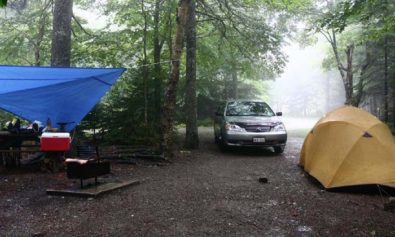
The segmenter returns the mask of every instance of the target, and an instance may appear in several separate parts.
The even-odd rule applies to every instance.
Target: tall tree
[[[246,81],[257,81],[273,79],[280,73],[287,59],[281,49],[285,38],[289,34],[292,22],[297,12],[308,5],[309,0],[283,1],[244,1],[212,0],[210,1],[197,1],[199,57],[205,58],[199,61],[200,66],[198,76],[203,77],[202,70],[212,74],[203,76],[219,81],[216,85],[214,90],[223,92],[220,98],[215,98],[215,100],[230,98],[253,96],[254,88],[245,91],[252,93],[239,93],[247,85]],[[199,77],[199,86],[201,82]]]
[[[73,0],[55,0],[54,12],[53,21],[52,46],[51,51],[51,66],[64,66],[69,67],[71,62],[71,21],[73,14],[72,7],[73,9]]]
[[[162,87],[162,76],[161,57],[161,53],[164,41],[160,37],[160,16],[161,5],[163,4],[163,0],[155,0],[154,19],[154,33],[153,38],[154,50],[153,55],[154,53],[154,112],[156,116],[153,117],[157,118],[155,122],[158,122],[160,117],[161,99],[162,91],[161,93]]]
[[[71,23],[73,12],[72,13],[73,4],[73,0],[56,0],[55,2],[53,20],[52,44],[51,51],[51,66],[56,66],[69,67],[71,62]],[[45,162],[49,162],[51,171],[57,172],[62,165],[63,165],[61,159],[51,157],[47,157]]]
[[[345,1],[325,0],[323,5],[327,4],[328,9],[317,18],[318,28],[333,31],[332,35],[337,34],[349,37],[349,29],[362,29],[355,41],[356,43],[350,41],[346,50],[345,48],[347,65],[337,64],[339,71],[344,71],[342,76],[348,84],[346,87],[346,94],[348,98],[352,94],[352,104],[357,106],[360,102],[364,103],[361,92],[366,95],[364,97],[375,101],[379,101],[380,107],[372,106],[374,111],[371,112],[382,118],[385,122],[389,122],[390,106],[390,102],[393,102],[392,111],[395,115],[395,105],[394,101],[391,97],[390,84],[390,76],[393,72],[393,68],[394,62],[391,56],[392,51],[388,49],[395,31],[395,17],[392,13],[395,9],[395,2],[385,0],[379,1],[361,0]],[[355,47],[356,51],[363,50],[367,53],[362,53],[364,59],[354,63],[352,55]],[[353,83],[353,72],[349,68],[356,70],[360,70],[360,78]],[[336,62],[340,61],[334,50]],[[373,103],[365,101],[366,106]],[[373,49],[375,53],[369,53],[368,51]],[[361,45],[366,45],[366,47],[361,49]]]
[[[388,123],[389,117],[389,88],[388,69],[389,69],[388,62],[388,40],[387,36],[384,36],[384,79],[384,122]]]
[[[190,0],[188,8],[188,18],[186,28],[186,81],[185,104],[186,128],[185,147],[191,149],[195,149],[199,147],[199,142],[197,122],[197,104],[196,81],[196,4],[195,0]]]
[[[4,14],[0,14],[0,43],[0,50],[2,53],[0,56],[1,63],[6,64],[14,64],[35,65],[37,66],[48,63],[49,59],[48,45],[50,44],[50,24],[51,18],[52,0],[45,0],[41,1],[35,1],[28,4],[23,1],[12,1],[8,3],[7,10],[3,11]]]
[[[40,16],[39,20],[38,31],[36,36],[36,40],[34,41],[34,45],[35,65],[39,67],[42,63],[42,59],[41,50],[43,41],[46,34],[46,27],[48,19],[48,16],[47,11],[52,5],[51,1],[47,0],[44,2],[45,6],[44,10]]]
[[[144,123],[146,128],[148,125],[148,72],[147,45],[147,41],[148,17],[147,11],[146,11],[144,6],[146,1],[142,0],[141,1],[141,9],[144,21],[143,34],[143,74],[143,79],[144,103]]]
[[[355,46],[353,41],[347,42],[344,51],[346,55],[342,55],[342,51],[339,46],[338,42],[339,32],[343,30],[339,30],[339,24],[337,23],[328,22],[328,19],[336,15],[336,12],[338,5],[336,5],[336,0],[331,1],[325,1],[323,4],[319,3],[320,6],[315,13],[310,21],[315,31],[321,33],[325,38],[330,45],[334,58],[337,70],[338,70],[342,80],[344,87],[346,98],[345,104],[356,106],[359,106],[355,103],[354,84],[353,57]],[[345,62],[344,63],[342,59],[345,58]]]
[[[177,12],[177,25],[173,49],[171,64],[172,64],[171,71],[171,75],[168,82],[167,87],[163,109],[163,117],[162,122],[164,149],[165,153],[167,157],[173,157],[175,152],[174,129],[174,117],[176,105],[176,100],[178,81],[179,83],[180,71],[181,57],[183,49],[184,35],[184,31],[187,19],[189,0],[180,0]]]

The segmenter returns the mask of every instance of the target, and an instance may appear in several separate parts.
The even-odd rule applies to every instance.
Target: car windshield
[[[234,102],[230,102],[227,104],[226,115],[229,116],[274,116],[275,114],[267,104],[263,102],[243,101],[232,101]]]

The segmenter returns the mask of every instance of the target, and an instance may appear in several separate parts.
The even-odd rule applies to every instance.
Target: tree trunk
[[[186,60],[186,84],[185,103],[186,125],[186,130],[185,147],[189,149],[195,149],[199,147],[199,143],[197,121],[197,108],[196,85],[196,4],[195,0],[190,0],[189,4],[188,13],[188,18],[186,28],[186,51],[187,55]]]
[[[70,67],[71,57],[71,22],[72,16],[73,0],[63,1],[65,0],[55,0],[53,20],[52,44],[51,55],[51,66]],[[63,167],[63,160],[60,153],[45,158],[43,163],[50,167],[53,172],[57,172],[59,168]]]
[[[38,31],[34,45],[34,47],[35,63],[34,61],[35,66],[40,66],[41,64],[41,45],[45,35],[45,29],[47,22],[47,15],[46,11],[49,4],[45,3],[43,11],[39,22]]]
[[[173,46],[172,59],[171,76],[168,82],[163,109],[163,117],[162,122],[164,149],[165,155],[168,157],[173,157],[175,152],[174,127],[173,128],[176,100],[177,88],[179,79],[180,71],[180,61],[182,53],[183,45],[184,33],[184,29],[186,24],[188,7],[189,0],[180,0],[178,9],[177,14],[177,26],[174,44]]]
[[[230,98],[233,99],[237,99],[238,97],[238,79],[237,70],[235,65],[232,66],[231,76],[232,78],[230,90]]]
[[[331,43],[332,49],[334,53],[338,69],[340,74],[343,81],[344,83],[344,79],[345,77],[343,64],[341,62],[338,50],[337,45],[336,35],[333,29],[332,30],[332,39],[333,39]]]
[[[325,110],[326,112],[329,111],[330,107],[330,102],[331,98],[330,91],[331,93],[330,79],[331,77],[329,73],[328,73],[326,77],[327,77],[325,81]]]
[[[171,49],[173,48],[173,20],[172,15],[173,9],[173,5],[175,1],[176,0],[169,0],[168,3],[169,8],[168,11],[167,27],[168,31],[167,38],[167,45],[169,49]],[[169,55],[169,59],[171,63],[173,56],[173,52],[174,51],[170,50]],[[169,72],[169,78],[171,78],[171,69]],[[170,62],[170,66],[171,68],[171,64]]]
[[[388,40],[387,36],[383,36],[385,37],[384,42],[384,112],[383,110],[384,116],[384,122],[387,123],[388,123],[389,118],[388,103],[389,98],[388,81]]]
[[[154,57],[154,109],[155,111],[154,118],[157,118],[159,122],[160,115],[161,103],[162,78],[161,67],[160,62],[161,64],[161,53],[162,45],[160,41],[159,29],[160,25],[160,8],[161,0],[155,0],[154,23],[154,37],[153,35],[154,51],[153,53]]]
[[[365,58],[365,62],[363,64],[361,68],[360,75],[358,83],[356,87],[356,92],[354,98],[356,106],[358,107],[361,102],[363,97],[365,84],[366,72],[369,66],[371,61],[371,57],[369,49],[368,44],[366,44],[365,49],[366,54]]]
[[[353,87],[353,68],[352,64],[353,60],[353,55],[354,45],[352,44],[348,46],[346,50],[347,62],[347,68],[345,69],[346,73],[345,82],[344,81],[346,92],[346,104],[354,106],[356,106],[356,101],[354,100]]]
[[[143,37],[143,79],[144,87],[143,91],[144,97],[144,123],[145,127],[148,127],[148,79],[147,50],[147,13],[144,8],[144,0],[141,0],[141,9],[144,20]]]
[[[333,28],[330,31],[326,32],[321,31],[321,32],[325,37],[330,44],[335,57],[336,62],[338,70],[341,76],[345,90],[346,98],[345,104],[355,106],[355,102],[353,96],[354,96],[353,89],[353,69],[352,65],[353,57],[354,45],[352,44],[347,47],[346,51],[347,63],[347,67],[345,68],[341,61],[339,54],[337,43],[336,34]]]
[[[52,46],[51,53],[51,66],[60,66],[69,67],[71,60],[71,22],[72,16],[73,0],[66,0],[68,1],[60,0],[55,0],[54,12],[53,21]]]
[[[227,100],[230,99],[229,96],[229,83],[227,79],[228,77],[228,72],[222,74],[224,86],[223,95],[223,100]]]

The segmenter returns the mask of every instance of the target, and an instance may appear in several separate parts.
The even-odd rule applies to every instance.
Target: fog
[[[317,44],[303,48],[299,47],[298,43],[293,42],[283,49],[288,56],[288,62],[282,75],[273,82],[269,82],[270,93],[270,97],[269,101],[274,110],[283,112],[286,117],[320,117],[328,111],[340,106],[344,104],[345,98],[343,86],[338,71],[325,72],[321,65],[327,51],[328,51],[327,44],[323,39],[319,39]]]

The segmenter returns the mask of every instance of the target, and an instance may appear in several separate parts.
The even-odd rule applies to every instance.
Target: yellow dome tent
[[[393,187],[395,187],[395,141],[388,126],[369,113],[360,109],[348,106],[345,106],[328,113],[326,116],[320,119],[305,139],[301,153],[300,164],[310,175],[314,177],[326,188],[330,188],[360,185],[378,184]]]

